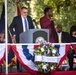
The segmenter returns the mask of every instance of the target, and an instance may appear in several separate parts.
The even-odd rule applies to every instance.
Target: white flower
[[[41,51],[44,52],[44,48],[41,48]]]
[[[45,65],[48,66],[48,64]]]
[[[55,68],[52,66],[51,69],[52,70]]]
[[[44,69],[47,69],[47,66],[45,65],[44,64],[42,68]]]
[[[56,52],[55,48],[54,50],[53,48],[52,53],[55,54]]]

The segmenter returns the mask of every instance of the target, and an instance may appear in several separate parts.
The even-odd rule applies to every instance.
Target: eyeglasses
[[[58,28],[63,28],[61,27],[55,27]]]
[[[27,12],[22,12],[25,13],[29,13]]]

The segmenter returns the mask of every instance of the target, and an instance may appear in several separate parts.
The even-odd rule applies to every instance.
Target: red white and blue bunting
[[[34,57],[33,52],[35,49],[34,48],[38,45],[32,44],[28,45],[30,44],[25,45],[27,44],[24,45],[18,44],[11,44],[6,46],[8,46],[8,52],[10,47],[11,46],[14,53],[23,67],[29,71],[27,72],[33,73],[31,74],[35,74],[38,73],[38,69],[35,67],[34,62]],[[76,44],[54,44],[52,45],[56,45],[54,46],[58,48],[58,51],[60,55],[59,54],[60,60],[59,59],[58,63],[56,70],[58,68],[61,63],[62,65],[62,63],[66,57],[70,49],[71,46],[75,51],[76,53]],[[1,65],[4,59],[6,49],[5,51],[5,48],[6,47],[5,44],[1,44],[0,47],[0,65]]]

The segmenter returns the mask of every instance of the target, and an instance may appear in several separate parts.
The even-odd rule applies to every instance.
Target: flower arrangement
[[[49,43],[50,44],[45,43],[41,43],[38,47],[36,47],[33,54],[36,56],[38,55],[41,56],[53,57],[57,57],[59,55],[56,48],[51,44]],[[57,63],[55,62],[46,62],[38,61],[34,61],[36,68],[37,66],[38,71],[45,73],[47,73],[53,70],[55,70]]]

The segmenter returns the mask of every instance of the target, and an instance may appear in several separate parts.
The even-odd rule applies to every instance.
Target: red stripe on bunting
[[[3,57],[2,57],[0,61],[0,65],[2,65],[2,63],[5,57],[5,52]]]
[[[73,48],[76,53],[76,44],[71,44],[71,45]]]
[[[0,61],[0,65],[2,65],[2,63],[4,60],[6,56],[6,50],[5,50],[4,54]],[[9,52],[10,49],[10,45],[7,46]],[[6,48],[5,47],[5,49],[6,49]]]
[[[63,56],[57,66],[55,72],[62,63],[65,59],[70,49],[70,45],[66,45],[66,46],[65,50],[66,48],[65,52],[66,52],[64,56]]]
[[[17,51],[16,46],[17,45],[12,45],[12,48],[17,58],[21,64],[29,73],[33,74],[37,74],[37,71],[35,71],[31,69],[26,65],[23,63]]]

